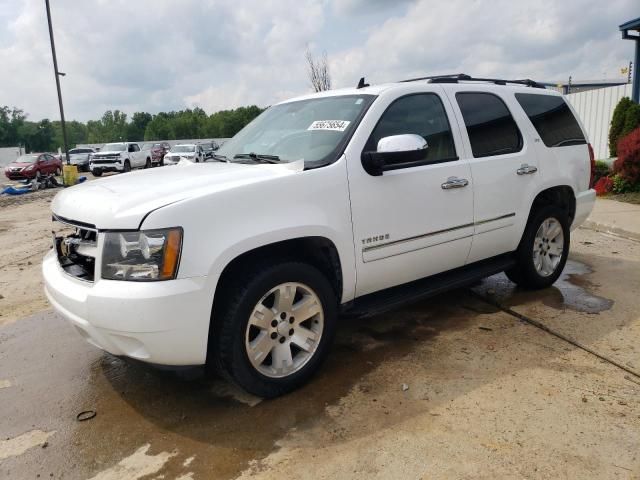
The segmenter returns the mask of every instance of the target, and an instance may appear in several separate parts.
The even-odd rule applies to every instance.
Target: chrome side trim
[[[480,225],[499,220],[508,218],[516,216],[515,212],[514,212],[492,218],[478,221],[473,224],[476,226]]]
[[[457,230],[474,226],[475,225],[471,223],[458,226],[418,235],[406,238],[380,244],[369,246],[363,248],[363,252],[367,252],[373,250],[386,247],[404,243],[445,233]]]
[[[363,263],[368,263],[374,261],[390,258],[408,253],[409,253],[441,245],[455,241],[464,239],[469,238],[473,236],[473,234],[463,235],[463,236],[441,242],[436,243],[428,246],[423,246],[419,247],[409,250],[391,254],[376,259],[368,260],[363,259]]]
[[[362,251],[363,253],[412,241],[437,235],[470,227],[477,226],[496,221],[516,216],[515,211],[507,214],[492,218],[482,220],[472,223],[465,224],[449,228],[427,233],[401,239],[379,244],[364,247]],[[451,241],[458,240],[458,238],[450,240]],[[465,236],[460,238],[466,238]]]

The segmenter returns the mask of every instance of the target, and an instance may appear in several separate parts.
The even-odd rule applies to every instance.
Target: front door
[[[466,160],[459,158],[462,147],[459,133],[450,127],[455,124],[449,103],[438,85],[422,86],[430,91],[416,91],[408,87],[406,94],[382,96],[372,106],[346,152],[352,213],[357,272],[356,295],[360,296],[464,265],[471,246],[473,231],[473,189],[470,166]],[[364,170],[360,159],[363,151],[375,151],[381,138],[401,134],[418,134],[428,142],[427,159],[411,164],[404,164],[379,176],[371,176]]]

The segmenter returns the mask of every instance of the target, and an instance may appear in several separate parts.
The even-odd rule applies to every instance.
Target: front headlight
[[[175,228],[129,232],[106,232],[105,237],[102,260],[102,278],[111,280],[148,281],[168,280],[176,278],[181,251],[183,230],[179,228]]]

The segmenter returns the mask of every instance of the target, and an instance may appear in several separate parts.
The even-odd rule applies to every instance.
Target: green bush
[[[617,142],[623,137],[627,135],[640,126],[640,104],[633,103],[625,112],[625,119],[623,128],[620,136]]]
[[[640,190],[640,186],[634,185],[628,180],[618,174],[612,176],[613,182],[612,192],[618,194],[626,193],[635,192]]]
[[[629,97],[623,97],[616,106],[613,113],[609,133],[609,143],[610,157],[617,157],[617,144],[620,137],[625,126],[627,110],[634,104]]]
[[[608,163],[604,161],[600,160],[596,160],[595,165],[594,182],[600,179],[601,178],[606,177],[609,175],[610,171],[610,167]]]

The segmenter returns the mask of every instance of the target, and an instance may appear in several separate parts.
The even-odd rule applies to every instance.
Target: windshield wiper
[[[251,159],[255,161],[261,161],[267,163],[280,163],[280,157],[275,155],[257,154],[252,152],[247,154],[238,154],[234,155],[233,159]]]
[[[213,154],[211,158],[217,161],[222,162],[228,163],[230,162],[229,158],[223,155]]]

